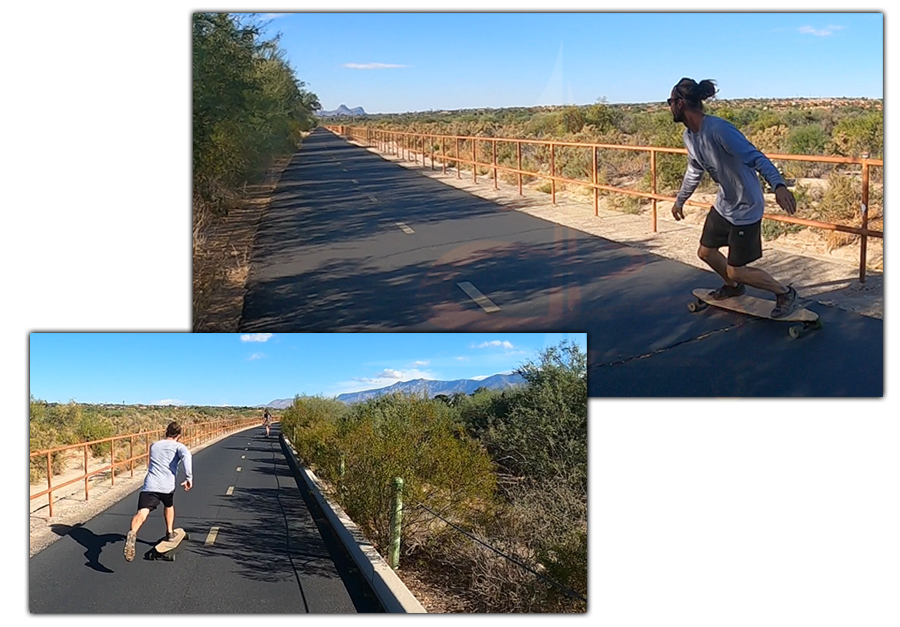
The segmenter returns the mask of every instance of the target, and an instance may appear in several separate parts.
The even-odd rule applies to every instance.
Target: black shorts
[[[714,249],[728,246],[729,250],[727,260],[728,266],[737,267],[746,265],[762,257],[761,228],[761,220],[753,224],[737,226],[732,224],[722,216],[715,209],[711,208],[704,224],[700,242],[702,246]]]
[[[146,492],[142,491],[139,495],[138,510],[145,509],[154,510],[161,502],[165,508],[173,507],[174,499],[174,492],[170,493]]]

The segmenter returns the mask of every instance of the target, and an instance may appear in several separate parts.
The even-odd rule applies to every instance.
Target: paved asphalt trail
[[[144,560],[144,555],[166,532],[161,509],[154,510],[138,534],[136,560],[127,563],[123,555],[124,539],[137,503],[137,491],[83,525],[59,530],[65,536],[29,560],[29,593],[31,613],[127,613],[131,614],[226,613],[334,613],[381,612],[381,608],[327,526],[319,509],[306,504],[277,441],[277,426],[268,440],[261,426],[226,438],[194,454],[194,488],[187,493],[179,486],[175,496],[176,523],[191,535],[172,562]],[[212,527],[219,527],[213,544],[206,543]]]
[[[786,323],[759,320],[711,308],[693,315],[687,309],[693,287],[718,287],[719,279],[709,272],[502,207],[396,165],[321,128],[307,139],[285,171],[256,237],[240,331],[296,332],[315,331],[472,331],[587,332],[590,397],[883,396],[883,321],[816,304],[806,305],[821,316],[825,327],[796,341],[789,337]],[[460,286],[466,282],[474,287],[500,310],[487,311]]]

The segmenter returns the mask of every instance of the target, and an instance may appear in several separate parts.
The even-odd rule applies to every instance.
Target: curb
[[[386,611],[392,613],[427,613],[424,608],[361,532],[358,527],[336,503],[332,503],[324,493],[317,477],[311,471],[300,464],[289,439],[282,434],[280,438],[283,451],[295,475],[303,480],[310,492],[319,504],[340,539],[350,554]]]

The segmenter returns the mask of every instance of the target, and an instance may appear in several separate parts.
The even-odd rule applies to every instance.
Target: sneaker
[[[176,533],[175,535],[174,531],[170,533],[168,531],[166,534],[166,541],[171,541],[175,539],[176,537]]]
[[[134,531],[129,531],[126,537],[125,545],[124,550],[124,554],[126,561],[132,561],[135,556],[135,551],[136,535]]]
[[[741,295],[745,293],[745,286],[739,283],[733,287],[726,284],[716,290],[711,291],[708,295],[715,300],[720,300]]]
[[[798,308],[798,295],[796,291],[793,287],[789,286],[787,293],[776,295],[776,305],[771,313],[772,318],[781,318],[787,316]]]

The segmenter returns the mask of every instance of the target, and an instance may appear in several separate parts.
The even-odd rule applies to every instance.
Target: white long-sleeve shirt
[[[702,119],[700,130],[696,133],[686,128],[683,134],[683,140],[688,152],[688,166],[681,188],[676,197],[676,205],[681,207],[699,185],[704,170],[719,186],[714,208],[730,223],[740,226],[754,223],[762,219],[764,208],[764,197],[757,174],[761,174],[773,189],[785,183],[774,164],[745,138],[739,130],[726,120],[706,114]]]
[[[164,439],[151,444],[149,468],[141,491],[149,492],[170,493],[175,491],[176,483],[176,478],[179,462],[183,464],[186,479],[192,481],[192,456],[188,448],[180,442],[168,439]]]

